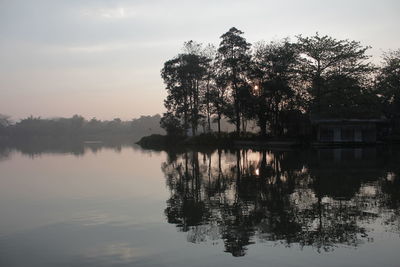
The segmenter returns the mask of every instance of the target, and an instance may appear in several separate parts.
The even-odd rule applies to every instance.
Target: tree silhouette
[[[171,195],[165,211],[169,222],[177,225],[180,230],[188,233],[188,241],[199,242],[222,240],[225,246],[224,251],[235,256],[245,256],[249,244],[254,243],[256,239],[289,246],[296,244],[301,247],[309,246],[320,252],[333,250],[337,245],[356,246],[372,241],[367,237],[373,222],[381,216],[388,219],[388,224],[397,225],[399,214],[393,210],[388,212],[387,208],[399,207],[398,195],[391,189],[398,179],[386,178],[384,169],[385,159],[377,159],[372,150],[363,151],[363,157],[358,157],[355,150],[342,151],[342,157],[333,162],[327,159],[326,150],[315,153],[295,151],[280,152],[266,151],[255,152],[246,150],[226,151],[217,150],[213,153],[187,152],[177,156],[175,160],[162,166]],[[367,189],[372,185],[380,193],[371,198]],[[390,165],[389,177],[394,177],[392,173],[397,171]],[[376,214],[375,209],[381,209],[380,213]],[[329,153],[338,153],[329,149]]]
[[[226,114],[236,126],[236,132],[240,134],[241,124],[241,118],[245,117],[246,100],[248,99],[250,88],[247,79],[251,58],[249,53],[250,45],[242,35],[243,32],[233,27],[221,36],[221,41],[218,50],[217,59],[219,70],[218,76],[226,87],[230,89],[230,95],[232,99],[230,103],[230,109],[226,109]]]
[[[312,110],[318,114],[323,107],[320,99],[326,94],[327,90],[326,84],[332,79],[339,77],[347,77],[355,81],[361,86],[364,81],[373,69],[370,63],[366,61],[369,57],[365,52],[371,47],[363,47],[359,42],[347,40],[340,40],[327,36],[321,36],[317,33],[316,35],[309,37],[297,36],[297,44],[301,57],[301,75],[304,81],[309,83],[308,91],[312,98]]]

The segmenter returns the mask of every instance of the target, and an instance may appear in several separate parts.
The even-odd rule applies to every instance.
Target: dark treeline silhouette
[[[269,42],[261,42],[251,45],[243,36],[243,32],[233,27],[221,36],[221,41],[218,47],[211,45],[204,46],[193,41],[184,42],[183,51],[170,60],[166,61],[161,72],[168,95],[164,102],[167,112],[163,114],[161,125],[169,135],[196,135],[199,128],[203,128],[208,132],[212,131],[212,124],[216,122],[218,133],[221,119],[226,117],[234,125],[237,133],[246,132],[248,121],[256,121],[261,136],[297,136],[308,133],[310,118],[373,119],[385,117],[391,121],[394,130],[400,132],[399,122],[400,114],[400,50],[386,53],[381,66],[373,66],[367,53],[369,46],[362,46],[359,42],[350,40],[339,40],[329,36],[314,35],[309,37],[298,35],[293,43],[288,38],[280,41]]]
[[[160,134],[164,132],[160,125],[160,115],[149,116],[145,116],[129,121],[123,121],[118,118],[108,121],[102,121],[95,118],[88,120],[79,115],[75,115],[70,118],[65,118],[45,119],[38,117],[29,117],[21,120],[14,124],[9,121],[8,116],[0,115],[0,137],[9,137],[13,139],[23,139],[35,137],[58,138],[64,138],[69,137],[75,139],[82,138],[88,140],[101,140],[108,137],[120,137],[124,136],[136,140],[140,139],[143,136],[151,134]]]
[[[188,241],[193,243],[223,240],[225,251],[235,256],[245,256],[248,244],[267,241],[287,246],[296,244],[300,247],[309,246],[320,252],[329,251],[340,245],[356,247],[366,242],[374,242],[368,234],[376,225],[375,220],[384,220],[382,227],[399,232],[399,215],[400,201],[398,192],[400,184],[400,168],[399,155],[396,150],[382,150],[375,148],[366,149],[340,149],[297,151],[281,151],[221,150],[201,152],[192,151],[177,154],[171,153],[168,160],[161,165],[171,195],[165,210],[168,222],[176,225],[180,231],[187,232]]]

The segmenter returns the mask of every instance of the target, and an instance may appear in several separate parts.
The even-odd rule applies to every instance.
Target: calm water
[[[22,145],[16,148],[0,148],[0,266],[184,266],[399,266],[400,258],[400,150],[379,148],[294,151],[217,150],[213,151],[159,152],[144,151],[134,146],[105,146],[98,144],[87,145],[68,143],[55,145]]]

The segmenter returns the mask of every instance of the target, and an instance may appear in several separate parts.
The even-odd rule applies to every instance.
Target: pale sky
[[[166,95],[160,73],[164,62],[179,53],[184,41],[192,40],[218,45],[220,36],[233,26],[245,32],[245,36],[250,42],[275,40],[289,36],[293,41],[298,34],[311,35],[317,32],[341,39],[348,38],[373,47],[369,52],[377,63],[382,51],[400,48],[400,0],[337,0],[333,1],[311,0],[252,1],[220,0],[185,1],[181,0],[114,0],[0,0],[0,113],[10,115],[15,120],[29,116],[56,117],[80,114],[87,118],[111,119],[117,117],[126,119],[163,112],[163,100]]]

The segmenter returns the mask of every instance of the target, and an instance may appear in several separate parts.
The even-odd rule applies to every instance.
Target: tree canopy
[[[199,127],[203,126],[203,132],[212,131],[211,122],[217,122],[220,133],[220,120],[225,117],[235,126],[237,135],[247,131],[247,122],[257,122],[261,136],[275,136],[298,135],[302,127],[308,123],[310,117],[322,118],[355,119],[364,119],[381,118],[383,114],[392,119],[400,118],[399,59],[400,51],[386,53],[381,67],[374,66],[371,62],[368,53],[370,47],[353,40],[335,38],[317,33],[312,36],[297,35],[294,43],[288,38],[272,42],[258,42],[253,46],[246,40],[242,31],[233,27],[220,36],[221,41],[217,48],[210,44],[204,46],[193,41],[186,42],[181,53],[166,62],[161,72],[168,95],[164,103],[167,111],[162,122],[163,128],[181,132],[184,136],[188,133],[195,135]]]

